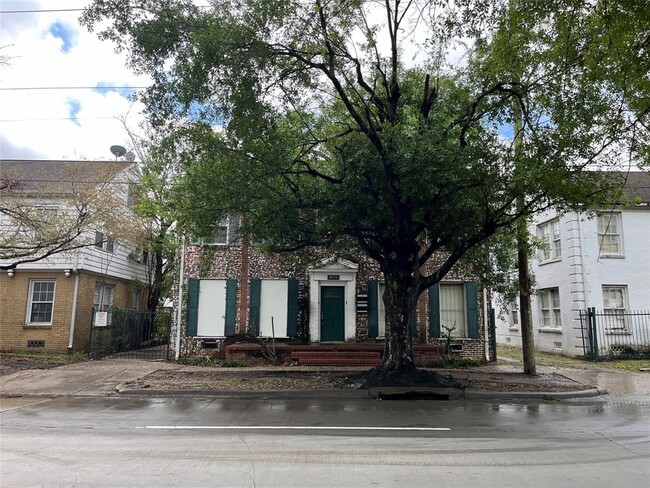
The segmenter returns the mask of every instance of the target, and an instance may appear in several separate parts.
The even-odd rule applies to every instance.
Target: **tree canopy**
[[[603,169],[618,167],[647,148],[648,86],[648,16],[642,1],[514,0],[365,1],[355,0],[215,0],[201,7],[188,0],[96,0],[81,18],[83,23],[128,52],[132,69],[151,75],[155,83],[142,95],[152,121],[164,134],[184,165],[185,178],[177,189],[178,216],[183,225],[203,234],[225,214],[242,214],[246,233],[272,250],[289,251],[318,246],[355,246],[377,262],[385,277],[386,341],[384,368],[405,371],[413,367],[408,323],[420,293],[441,280],[463,256],[520,220],[553,206],[562,209],[611,199],[613,187]]]

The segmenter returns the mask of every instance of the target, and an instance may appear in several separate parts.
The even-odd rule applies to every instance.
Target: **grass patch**
[[[631,372],[638,372],[642,369],[646,369],[650,370],[650,360],[644,359],[631,359],[627,360],[619,360],[605,361],[599,364],[604,366],[611,367],[620,370]]]
[[[537,351],[536,350],[535,355],[536,364],[540,366],[569,367],[576,367],[583,368],[590,365],[595,365],[614,368],[620,370],[631,372],[637,372],[641,369],[650,368],[650,360],[640,359],[619,360],[605,361],[598,363],[591,362],[581,359],[569,357],[559,354]],[[522,349],[515,346],[509,346],[497,344],[497,356],[522,362]],[[501,365],[507,362],[501,361]]]
[[[222,367],[228,368],[229,367],[247,367],[248,365],[246,361],[242,360],[224,359],[220,359],[210,355],[200,355],[202,356],[184,357],[179,359],[179,363],[186,365],[199,366]]]
[[[17,349],[0,352],[0,360],[9,359],[24,359],[38,362],[42,362],[63,364],[67,364],[89,360],[87,354],[82,352],[58,353],[54,353],[38,351],[33,351],[22,349]]]
[[[419,368],[465,368],[480,367],[482,363],[478,360],[470,358],[451,358],[446,360],[442,359],[437,360],[421,361],[416,361],[416,366]]]

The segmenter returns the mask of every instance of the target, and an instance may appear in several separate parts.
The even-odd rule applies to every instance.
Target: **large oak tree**
[[[611,197],[611,184],[599,169],[611,167],[644,146],[642,124],[647,116],[643,78],[603,70],[603,61],[617,62],[602,33],[608,21],[602,7],[619,2],[563,0],[456,1],[264,0],[212,0],[201,6],[186,0],[96,0],[83,16],[81,22],[129,52],[131,68],[153,76],[153,86],[142,95],[152,121],[166,134],[185,164],[186,179],[178,189],[179,222],[203,233],[227,214],[242,214],[246,233],[273,251],[291,251],[317,246],[355,246],[377,262],[385,277],[386,343],[383,367],[388,373],[414,370],[408,324],[420,294],[441,280],[463,256],[516,223],[552,206],[562,209]],[[640,3],[629,2],[639,26],[624,32],[633,45],[648,27]],[[640,47],[628,58],[647,63],[647,53]]]

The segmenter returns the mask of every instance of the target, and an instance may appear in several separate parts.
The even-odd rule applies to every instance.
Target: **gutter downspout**
[[[78,295],[80,278],[78,270],[78,254],[75,258],[75,268],[72,270],[75,274],[75,278],[73,294],[73,298],[71,316],[69,338],[68,351],[72,351],[74,343],[74,337],[76,322],[76,316],[78,300]]]
[[[490,337],[491,331],[489,325],[488,309],[487,298],[487,290],[485,287],[483,290],[483,306],[484,338],[484,351],[485,357],[489,362],[490,358]]]
[[[175,356],[175,360],[178,361],[180,357],[181,328],[182,318],[183,291],[185,259],[185,236],[183,233],[181,244],[181,250],[180,271],[178,295],[177,316],[176,325]]]

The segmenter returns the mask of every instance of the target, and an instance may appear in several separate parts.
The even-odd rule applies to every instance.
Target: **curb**
[[[159,397],[200,397],[249,399],[260,399],[341,398],[363,398],[385,400],[435,400],[439,401],[486,400],[519,400],[526,399],[547,401],[598,397],[606,392],[596,389],[555,392],[505,392],[474,390],[462,390],[447,388],[416,388],[398,387],[359,389],[296,390],[251,391],[247,390],[153,389],[137,389],[116,387],[116,392],[121,395],[132,396]]]
[[[322,398],[368,398],[369,394],[367,390],[361,389],[294,390],[260,390],[256,391],[250,390],[217,390],[195,389],[141,389],[121,388],[117,387],[116,390],[118,394],[132,396],[161,397],[200,397],[252,399],[265,399],[269,398],[276,399]]]

